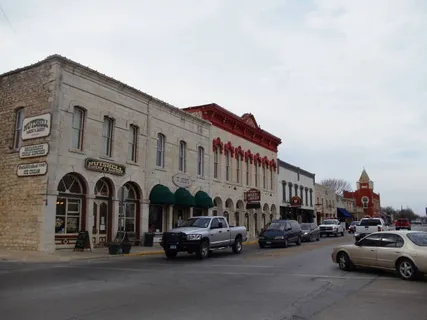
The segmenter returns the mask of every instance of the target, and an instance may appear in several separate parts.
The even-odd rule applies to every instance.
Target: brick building
[[[343,194],[343,198],[349,199],[353,199],[355,201],[356,207],[362,208],[364,216],[368,215],[372,217],[381,217],[380,194],[374,193],[374,183],[369,177],[365,169],[364,168],[357,184],[357,188],[354,192],[344,191]]]
[[[242,208],[243,191],[254,186],[253,180],[248,184],[243,178],[243,164],[236,159],[251,163],[249,171],[250,179],[264,179],[254,173],[262,168],[275,169],[278,139],[257,127],[247,123],[249,118],[239,117],[220,107],[215,107],[215,117],[207,118],[182,110],[107,76],[61,56],[53,55],[35,64],[0,75],[0,118],[2,131],[0,167],[2,171],[0,189],[0,248],[48,251],[73,247],[79,231],[88,231],[92,246],[102,246],[115,237],[117,231],[128,231],[138,240],[144,232],[151,230],[159,234],[177,224],[178,220],[196,214],[207,215],[239,212],[238,220],[252,212]],[[265,213],[275,212],[275,194],[276,184],[274,180],[270,184],[260,186]],[[247,135],[240,136],[231,134],[236,127]],[[252,224],[259,223],[262,215],[258,214]],[[220,176],[214,176],[214,170],[221,171]]]

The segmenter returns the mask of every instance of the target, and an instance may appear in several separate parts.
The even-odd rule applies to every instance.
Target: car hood
[[[267,230],[265,231],[260,235],[266,237],[270,237],[283,236],[284,234],[284,232],[279,230]]]
[[[187,234],[193,234],[202,232],[206,230],[205,228],[191,227],[180,227],[178,228],[174,228],[168,231],[169,232],[173,232],[177,233],[181,232]]]

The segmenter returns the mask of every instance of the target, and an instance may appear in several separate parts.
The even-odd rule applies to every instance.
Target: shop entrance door
[[[102,247],[106,245],[110,226],[110,222],[108,218],[108,213],[109,209],[108,200],[104,199],[103,200],[97,199],[95,201],[94,199],[93,212],[94,223],[93,228],[93,237],[94,247]]]

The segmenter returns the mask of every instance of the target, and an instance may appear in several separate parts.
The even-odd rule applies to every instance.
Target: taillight
[[[380,226],[378,226],[378,232],[381,232],[382,231],[382,227]]]

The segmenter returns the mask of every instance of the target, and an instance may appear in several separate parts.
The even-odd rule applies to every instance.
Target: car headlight
[[[284,236],[278,236],[274,238],[277,240],[283,240],[284,238]]]
[[[188,234],[187,236],[187,240],[200,240],[202,236],[201,234]]]
[[[307,235],[308,235],[308,232],[305,232],[302,234]]]

